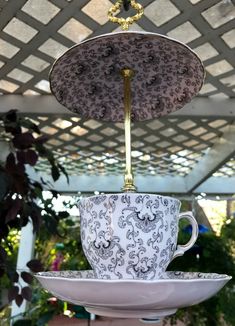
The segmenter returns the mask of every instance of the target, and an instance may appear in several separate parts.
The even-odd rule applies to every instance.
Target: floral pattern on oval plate
[[[135,74],[132,80],[132,121],[142,121],[160,117],[168,114],[181,108],[193,98],[201,89],[204,78],[204,68],[198,56],[186,45],[162,35],[152,33],[136,32],[122,32],[103,35],[87,40],[71,48],[56,61],[50,73],[50,84],[52,92],[60,103],[71,111],[86,118],[108,121],[124,121],[123,95],[123,81],[119,71],[124,68],[134,69]]]

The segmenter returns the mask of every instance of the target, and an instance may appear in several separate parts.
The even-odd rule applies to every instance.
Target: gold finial
[[[134,22],[139,20],[142,16],[144,12],[144,9],[142,5],[136,2],[136,0],[132,0],[130,1],[130,5],[133,9],[137,10],[137,14],[131,17],[126,18],[119,18],[114,15],[116,14],[120,11],[123,4],[124,0],[117,0],[117,2],[109,9],[108,13],[108,17],[111,22],[120,24],[122,28],[122,30],[127,30],[129,29],[129,25],[133,24]]]

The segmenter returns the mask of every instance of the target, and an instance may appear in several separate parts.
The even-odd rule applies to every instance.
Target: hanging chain
[[[136,2],[136,0],[130,0],[132,1],[124,0],[117,0],[117,2],[109,9],[108,13],[108,17],[111,22],[120,24],[122,28],[122,30],[128,30],[130,25],[139,20],[142,16],[144,12],[144,9],[142,5]],[[122,17],[123,18],[116,17],[115,14],[117,14],[121,9],[123,5],[125,10],[129,10],[129,6],[137,11],[136,15],[126,18],[126,19]]]

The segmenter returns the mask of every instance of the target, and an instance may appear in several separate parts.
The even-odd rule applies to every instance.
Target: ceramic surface
[[[35,275],[43,287],[57,297],[63,300],[90,308],[97,308],[101,310],[113,309],[133,311],[134,310],[149,310],[154,311],[174,309],[185,307],[200,303],[214,295],[232,278],[226,275],[211,273],[195,273],[173,272],[166,272],[161,280],[109,280],[97,279],[92,271],[85,271],[81,272],[75,271],[65,271],[63,272],[48,272],[38,273]]]
[[[71,48],[56,61],[50,74],[50,84],[52,92],[60,103],[70,110],[86,118],[108,121],[124,121],[123,94],[123,81],[120,74],[121,69],[126,68],[134,69],[135,75],[132,81],[132,121],[141,121],[161,117],[181,108],[193,98],[201,89],[204,78],[204,69],[198,56],[187,46],[175,40],[159,34],[142,32],[123,32],[103,35],[85,41]]]
[[[84,307],[87,311],[96,315],[101,315],[101,316],[117,318],[145,318],[145,319],[149,318],[148,322],[152,319],[153,321],[153,318],[156,322],[156,319],[160,320],[170,315],[174,314],[177,310],[178,309],[154,310],[139,310],[141,309],[135,310],[130,310],[114,309],[106,308],[88,307]]]
[[[81,239],[84,252],[97,278],[114,279],[120,278],[147,279],[154,279],[159,278],[166,269],[171,260],[176,257],[184,254],[196,241],[198,233],[198,227],[196,221],[190,212],[179,214],[180,205],[180,201],[174,198],[157,195],[142,194],[136,193],[120,193],[122,194],[101,195],[84,198],[80,201],[79,206],[81,221]],[[187,218],[192,227],[192,235],[190,241],[185,245],[177,245],[178,225],[180,218]]]

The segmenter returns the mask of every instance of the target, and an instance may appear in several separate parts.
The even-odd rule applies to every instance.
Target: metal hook
[[[108,12],[108,17],[110,21],[116,23],[120,24],[123,30],[128,30],[130,25],[139,20],[142,16],[144,12],[144,7],[137,2],[136,1],[138,0],[117,0],[117,2],[116,3],[112,5]],[[138,12],[133,16],[127,18],[119,17],[116,16],[120,11],[122,7],[123,5],[126,11],[127,8],[127,10],[131,7],[135,10]]]

